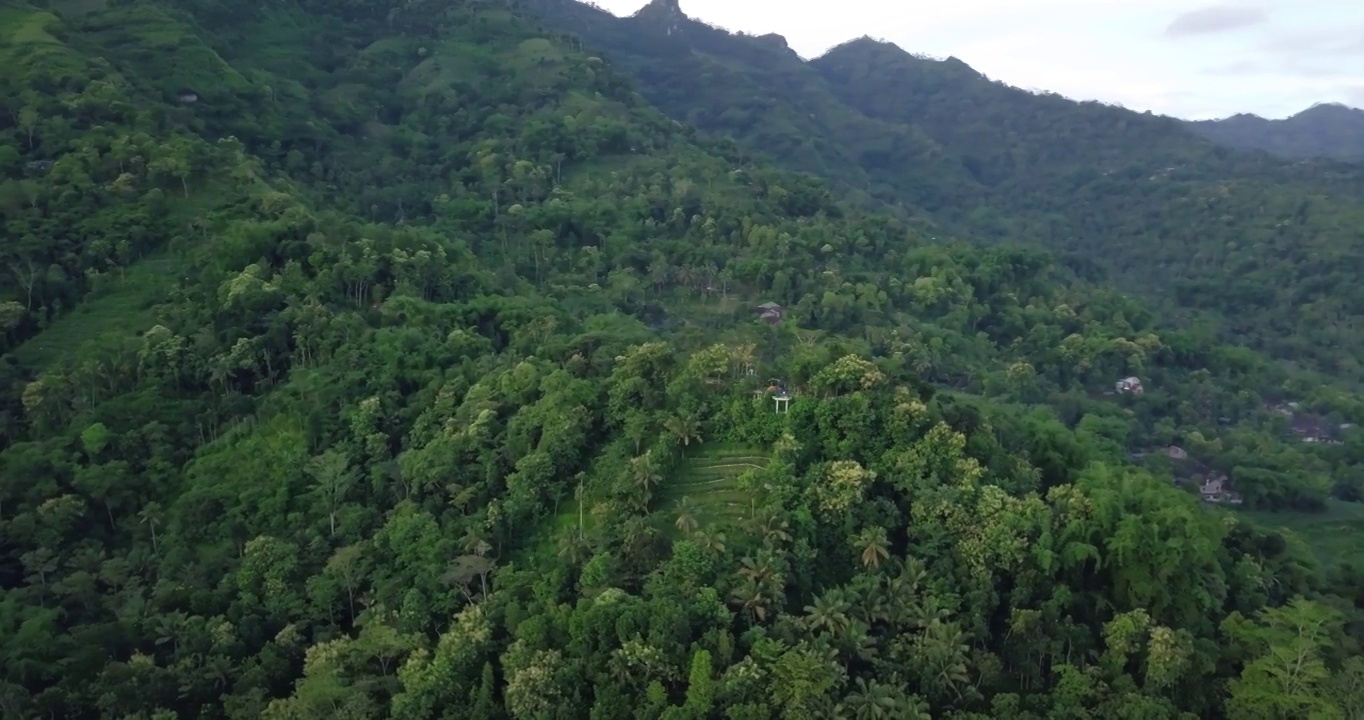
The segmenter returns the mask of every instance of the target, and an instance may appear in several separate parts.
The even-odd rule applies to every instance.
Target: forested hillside
[[[778,170],[735,141],[708,138],[650,106],[607,56],[503,3],[453,0],[25,2],[0,1],[0,264],[14,280],[0,287],[0,710],[13,718],[590,719],[1347,717],[1364,711],[1364,577],[1348,532],[1314,536],[1312,519],[1349,515],[1364,488],[1364,400],[1346,386],[1167,319],[1024,245],[934,242],[915,221],[844,201],[818,178]],[[1290,516],[1303,534],[1275,528]]]
[[[1288,118],[1273,120],[1254,115],[1240,114],[1217,120],[1195,121],[1187,124],[1195,133],[1225,146],[1249,150],[1261,150],[1286,158],[1331,158],[1350,161],[1364,161],[1364,110],[1337,104],[1326,103],[1314,106]]]
[[[1364,268],[1359,229],[1364,223],[1364,166],[1318,160],[1302,164],[1223,148],[1198,136],[1181,121],[1024,91],[989,80],[955,58],[936,60],[915,56],[891,44],[863,37],[806,63],[777,36],[734,35],[686,17],[676,0],[655,0],[633,17],[619,18],[573,0],[529,0],[548,25],[574,32],[631,71],[650,102],[705,131],[735,138],[752,151],[935,221],[939,233],[982,242],[1019,241],[1045,246],[1078,272],[1142,297],[1172,321],[1200,317],[1216,324],[1220,337],[1351,379],[1360,377],[1364,300],[1354,279]]]

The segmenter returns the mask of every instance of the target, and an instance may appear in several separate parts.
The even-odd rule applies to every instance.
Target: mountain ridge
[[[1285,158],[1326,158],[1351,161],[1364,161],[1364,110],[1339,103],[1319,103],[1283,119],[1268,119],[1254,114],[1240,113],[1221,119],[1188,122],[1192,130],[1209,139],[1234,148],[1263,151]]]
[[[1364,318],[1354,283],[1329,268],[1329,292],[1301,265],[1316,266],[1312,256],[1334,258],[1327,268],[1364,267],[1348,229],[1364,195],[1364,167],[1323,157],[1294,162],[1220,145],[1194,132],[1182,120],[1018,88],[982,75],[960,59],[930,59],[866,36],[850,40],[813,59],[769,51],[751,35],[734,34],[688,18],[684,31],[664,40],[646,25],[568,0],[538,0],[528,5],[548,26],[578,35],[633,75],[646,99],[676,119],[718,136],[728,136],[787,167],[821,175],[847,193],[925,219],[939,236],[969,237],[982,242],[1022,238],[1055,252],[1090,279],[1113,278],[1125,290],[1157,303],[1172,319],[1205,316],[1222,326],[1226,338],[1245,338],[1289,362],[1310,362],[1349,378],[1364,367],[1329,347],[1364,347],[1352,324],[1330,320],[1340,312]],[[1289,285],[1265,281],[1270,268],[1299,280]],[[1244,282],[1247,267],[1260,267],[1258,279]]]
[[[1364,129],[1357,129],[1347,138],[1350,146],[1345,149],[1314,146],[1303,141],[1270,137],[1250,139],[1238,139],[1235,132],[1215,129],[1218,124],[1253,122],[1257,125],[1255,132],[1281,134],[1288,125],[1330,116],[1335,121],[1348,117],[1356,128],[1364,128],[1364,110],[1340,102],[1322,101],[1285,118],[1269,119],[1247,112],[1238,112],[1226,117],[1201,120],[1191,120],[1167,114],[1136,110],[1130,112],[1165,118],[1188,125],[1194,134],[1222,145],[1239,149],[1265,150],[1287,158],[1325,158],[1354,161],[1364,158],[1364,152],[1355,147],[1356,133],[1364,133]],[[931,58],[902,47],[893,41],[865,34],[835,44],[821,52],[809,57],[799,56],[803,62],[815,62],[844,46],[877,46],[916,57],[946,63],[958,63],[977,75],[986,76],[958,57]],[[581,0],[566,0],[589,6],[603,14],[616,18],[664,15],[673,18],[675,22],[688,21],[713,29],[729,32],[688,14],[682,9],[680,0],[652,0],[630,15],[619,16]],[[1122,107],[1108,101],[1070,98],[1045,89],[1027,89],[997,80],[1003,85],[1037,95],[1063,97],[1072,102],[1085,104],[1096,103],[1112,107]],[[777,33],[755,35],[745,32],[738,32],[742,37],[781,38],[783,45],[789,47],[789,42]],[[1243,134],[1249,128],[1239,128]]]

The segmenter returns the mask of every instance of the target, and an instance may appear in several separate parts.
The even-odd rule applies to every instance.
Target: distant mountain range
[[[942,60],[911,54],[891,43],[863,37],[805,61],[778,35],[734,34],[686,16],[676,0],[656,0],[628,18],[573,0],[526,0],[525,6],[550,28],[572,34],[614,66],[629,71],[645,99],[677,120],[736,143],[740,149],[819,176],[868,207],[888,207],[927,224],[933,236],[1045,246],[1084,278],[1113,284],[1162,307],[1167,317],[1207,313],[1228,336],[1285,358],[1325,364],[1346,375],[1364,369],[1356,360],[1329,348],[1363,346],[1351,323],[1364,321],[1364,252],[1355,229],[1364,225],[1364,165],[1322,158],[1289,161],[1261,152],[1243,152],[1208,139],[1209,127],[1096,102],[1077,102],[1052,93],[1034,93],[991,80],[955,57]]]
[[[1213,141],[1233,148],[1262,150],[1281,157],[1294,158],[1324,157],[1345,160],[1364,160],[1364,110],[1333,103],[1316,105],[1286,119],[1276,120],[1267,119],[1251,114],[1238,114],[1221,120],[1193,121],[1187,124],[1194,132]]]

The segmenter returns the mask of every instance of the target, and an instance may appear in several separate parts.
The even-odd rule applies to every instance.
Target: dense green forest
[[[1247,150],[1260,150],[1286,158],[1332,158],[1340,160],[1364,161],[1364,110],[1333,103],[1321,103],[1285,119],[1268,119],[1248,114],[1240,114],[1221,119],[1189,122],[1188,126],[1196,133],[1222,145]]]
[[[1069,268],[1140,297],[1171,322],[1209,321],[1221,338],[1354,381],[1362,375],[1364,299],[1356,279],[1364,269],[1359,228],[1364,225],[1364,166],[1322,159],[1303,162],[1229,150],[1199,136],[1180,120],[1018,89],[987,79],[956,58],[939,60],[913,55],[892,44],[862,37],[805,62],[778,36],[736,35],[688,18],[676,0],[654,0],[633,17],[619,18],[574,0],[525,0],[547,25],[575,33],[630,71],[646,98],[672,116],[712,133],[733,137],[746,148],[797,170],[816,173],[846,191],[934,221],[938,233],[980,242],[1026,242],[1048,248]]]
[[[6,717],[139,719],[578,718],[1348,718],[1364,712],[1364,571],[1346,534],[1313,535],[1311,518],[1351,517],[1364,489],[1364,400],[1344,381],[1223,340],[1216,325],[1178,321],[1099,284],[1030,242],[949,242],[912,206],[882,213],[874,196],[770,165],[741,140],[710,137],[650,106],[633,79],[580,37],[540,26],[525,6],[457,0],[55,0],[39,3],[0,1],[0,265],[9,276],[0,293],[0,707]]]

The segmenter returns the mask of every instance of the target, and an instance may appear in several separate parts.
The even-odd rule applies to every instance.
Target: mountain
[[[1317,104],[1289,118],[1272,120],[1249,114],[1240,114],[1218,120],[1192,121],[1187,124],[1196,133],[1222,145],[1245,150],[1261,150],[1285,158],[1328,158],[1351,161],[1364,160],[1364,110],[1333,103]]]
[[[738,143],[789,168],[814,173],[929,223],[931,236],[956,236],[980,242],[1024,241],[1051,250],[1078,272],[1140,296],[1176,323],[1200,318],[1215,324],[1222,338],[1250,344],[1283,360],[1319,367],[1345,379],[1359,377],[1358,350],[1364,350],[1364,336],[1357,330],[1364,308],[1353,273],[1364,269],[1364,255],[1355,234],[1364,195],[1364,167],[1327,161],[1291,162],[1226,149],[1198,136],[1178,120],[1021,90],[990,80],[957,59],[938,60],[912,55],[893,45],[863,37],[806,63],[776,38],[732,34],[684,16],[676,3],[654,2],[632,17],[620,18],[570,0],[536,0],[529,5],[549,26],[575,33],[633,74],[646,98],[677,119]]]
[[[917,207],[878,213],[814,176],[778,169],[735,141],[710,138],[650,105],[623,71],[578,38],[538,26],[520,3],[435,0],[98,2],[0,3],[0,267],[13,278],[0,291],[0,705],[14,718],[398,719],[977,717],[1343,717],[1361,712],[1360,505],[1364,476],[1364,398],[1343,383],[1177,323],[1026,245],[938,241]],[[662,2],[639,19],[675,36],[692,30]],[[948,147],[921,131],[903,131],[904,147]]]
[[[946,151],[916,128],[885,122],[851,111],[833,94],[815,68],[805,64],[780,36],[738,37],[686,17],[676,1],[657,0],[627,19],[569,0],[535,0],[526,6],[549,20],[552,26],[578,34],[584,42],[608,52],[609,59],[632,72],[646,98],[671,116],[715,135],[733,137],[748,149],[782,161],[787,167],[825,177],[846,195],[903,206],[906,198],[918,199],[924,207],[901,207],[902,212],[946,208],[958,199],[978,192],[977,185]],[[922,172],[906,173],[884,171],[907,166]]]

